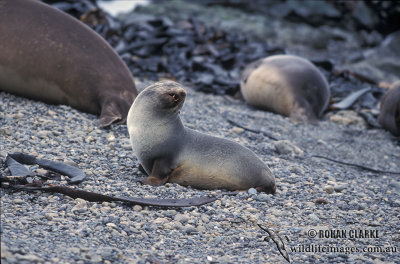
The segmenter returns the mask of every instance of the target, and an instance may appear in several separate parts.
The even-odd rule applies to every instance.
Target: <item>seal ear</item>
[[[130,105],[126,100],[122,100],[121,98],[114,97],[106,100],[102,103],[101,107],[101,111],[99,121],[102,127],[106,127],[110,126],[114,122],[118,123],[122,123],[126,122],[126,120]]]

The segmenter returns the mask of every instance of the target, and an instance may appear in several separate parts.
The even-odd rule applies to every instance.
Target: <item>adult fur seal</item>
[[[79,110],[95,114],[100,114],[100,122],[101,126],[107,126],[114,122],[124,122],[130,107],[137,93],[132,75],[127,67],[106,41],[101,38],[98,34],[76,19],[56,9],[37,1],[27,0],[0,0],[0,90],[53,104],[66,104]]]
[[[180,119],[179,114],[185,99],[186,93],[182,86],[172,81],[162,81],[149,86],[140,93],[134,102],[128,114],[127,125],[133,150],[149,177],[144,182],[153,185],[159,185],[167,182],[171,182],[202,189],[215,189],[246,190],[251,187],[269,193],[275,193],[276,188],[274,176],[266,165],[250,150],[232,141],[207,135],[188,128],[184,127]]]
[[[400,81],[396,81],[393,85],[391,89],[384,95],[380,103],[380,113],[378,117],[378,121],[382,127],[389,131],[396,136],[400,136]]]
[[[248,65],[242,73],[241,84],[241,92],[246,102],[251,105],[290,117],[295,121],[315,123],[318,117],[321,117],[329,102],[330,94],[329,86],[325,78],[317,68],[312,63],[305,59],[297,56],[287,55],[275,55],[254,62]]]

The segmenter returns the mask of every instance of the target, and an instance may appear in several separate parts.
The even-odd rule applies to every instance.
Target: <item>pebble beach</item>
[[[288,263],[278,251],[277,246],[257,224],[274,231],[283,240],[291,262],[368,263],[399,263],[400,259],[398,254],[400,233],[399,227],[400,187],[399,175],[387,173],[376,173],[310,156],[320,155],[388,171],[400,171],[400,149],[389,133],[380,129],[368,130],[360,123],[345,125],[328,117],[317,125],[294,124],[287,118],[275,114],[257,110],[231,98],[194,92],[189,86],[187,99],[181,113],[181,118],[186,126],[204,132],[236,141],[254,151],[271,169],[277,179],[277,193],[273,196],[251,190],[234,195],[224,195],[222,190],[199,190],[168,183],[164,186],[154,187],[143,185],[138,181],[145,176],[137,169],[138,163],[131,149],[126,125],[113,125],[108,129],[100,128],[96,116],[80,112],[67,106],[50,105],[0,92],[1,125],[0,132],[0,158],[4,163],[7,153],[22,152],[76,166],[84,170],[89,177],[75,188],[111,195],[160,198],[185,198],[205,196],[218,196],[218,201],[198,207],[164,209],[155,207],[130,206],[117,203],[98,203],[70,198],[64,195],[35,192],[15,192],[1,187],[1,263],[245,263]],[[344,230],[347,234],[361,230],[376,230],[378,238],[354,238],[318,237],[320,230]],[[318,246],[337,248],[337,252],[314,252]],[[349,252],[352,248],[359,250],[385,250],[385,252]],[[1,175],[11,175],[3,163]],[[32,171],[44,172],[36,166],[29,166]],[[67,185],[64,179],[53,183]],[[318,235],[314,238],[309,236],[315,230]],[[234,126],[229,120],[239,124]]]

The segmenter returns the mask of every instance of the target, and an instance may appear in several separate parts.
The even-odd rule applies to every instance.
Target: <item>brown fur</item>
[[[133,78],[129,70],[124,63],[104,39],[84,24],[72,17],[56,9],[37,1],[27,0],[2,0],[0,8],[0,90],[33,99],[55,104],[65,104],[85,112],[100,114],[100,123],[105,127],[116,121],[124,122],[130,106],[137,94]]]
[[[329,102],[330,92],[328,84],[325,78],[312,63],[300,57],[289,55],[277,55],[256,61],[248,65],[242,73],[241,88],[241,92],[246,102],[253,106],[287,116],[290,116],[294,121],[309,122],[314,122],[321,117]]]

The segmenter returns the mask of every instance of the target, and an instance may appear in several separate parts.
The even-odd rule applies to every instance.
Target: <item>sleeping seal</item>
[[[96,114],[100,114],[100,122],[101,126],[107,126],[114,122],[125,122],[129,108],[137,94],[133,78],[128,68],[105,40],[87,26],[74,18],[56,9],[38,1],[26,0],[0,0],[0,90],[33,99],[55,104],[65,104],[85,112]]]
[[[321,117],[329,102],[330,96],[329,86],[325,78],[317,68],[312,63],[307,60],[297,56],[287,55],[275,55],[254,62],[248,65],[242,73],[241,80],[241,92],[246,102],[251,105],[259,108],[268,110],[285,116],[289,116],[293,121],[315,123],[319,117]]]

